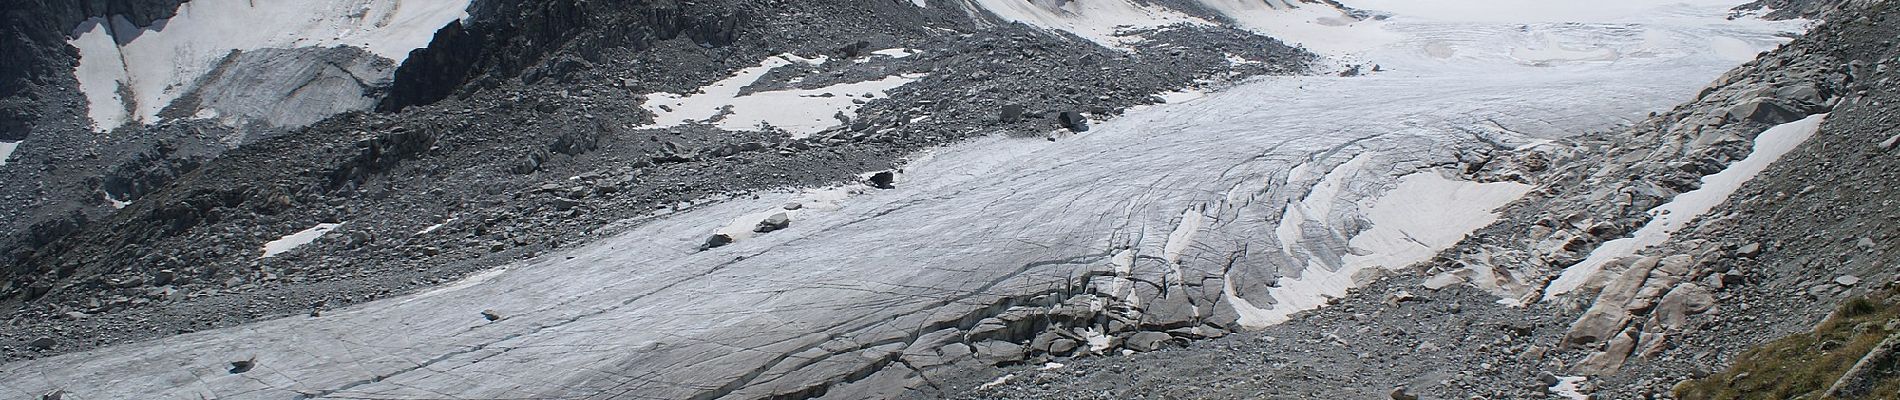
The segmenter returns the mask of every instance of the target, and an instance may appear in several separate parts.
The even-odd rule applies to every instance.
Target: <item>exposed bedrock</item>
[[[202,117],[218,120],[225,125],[250,128],[238,131],[243,137],[226,138],[226,142],[237,143],[253,141],[271,136],[270,132],[299,128],[340,113],[369,109],[387,88],[394,65],[389,61],[358,48],[345,46],[325,48],[267,49],[251,51],[233,51],[179,100],[160,114],[167,119]]]

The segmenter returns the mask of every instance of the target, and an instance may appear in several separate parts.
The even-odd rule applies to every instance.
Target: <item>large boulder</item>
[[[1578,320],[1573,323],[1562,342],[1568,346],[1580,346],[1596,343],[1606,339],[1623,328],[1630,316],[1627,306],[1635,298],[1652,271],[1660,262],[1662,258],[1653,256],[1641,259],[1631,264],[1629,268],[1619,274],[1603,288],[1590,308]],[[1612,263],[1623,263],[1623,259]]]
[[[894,189],[895,173],[892,171],[881,171],[872,175],[867,179],[867,183],[871,186],[880,189]]]
[[[1142,352],[1154,351],[1162,348],[1165,344],[1175,340],[1171,335],[1162,332],[1144,331],[1135,334],[1125,339],[1124,346],[1129,349]]]
[[[783,229],[789,226],[791,221],[789,215],[785,213],[777,213],[759,222],[753,231],[757,233],[767,233]]]
[[[1090,129],[1088,125],[1087,118],[1080,113],[1071,111],[1060,112],[1058,117],[1058,121],[1061,127],[1065,128],[1073,132],[1085,132]]]
[[[1748,121],[1769,124],[1781,124],[1798,120],[1805,117],[1804,116],[1782,105],[1767,99],[1754,99],[1732,107],[1729,111],[1728,116],[1729,121]]]
[[[997,340],[991,340],[978,343],[971,346],[977,358],[990,365],[1003,365],[1015,363],[1025,359],[1024,347],[1018,344]]]
[[[1716,301],[1712,293],[1707,289],[1693,283],[1682,283],[1660,298],[1653,317],[1661,326],[1671,329],[1681,329],[1686,325],[1688,316],[1705,312],[1714,307]]]

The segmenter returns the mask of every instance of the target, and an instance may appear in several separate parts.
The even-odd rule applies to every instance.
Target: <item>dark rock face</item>
[[[472,6],[469,26],[457,21],[439,30],[428,48],[415,50],[396,74],[396,83],[379,108],[389,111],[433,103],[464,89],[464,85],[491,87],[502,81],[521,75],[530,83],[545,79],[566,80],[578,62],[538,65],[558,51],[575,54],[588,62],[596,62],[600,51],[607,48],[645,49],[657,42],[682,38],[707,48],[728,46],[736,41],[748,12],[716,2],[690,3],[662,2],[631,7],[615,2],[591,2],[572,0],[541,0],[537,1],[478,1]]]
[[[1847,0],[1756,0],[1756,1],[1736,7],[1736,12],[1749,12],[1765,10],[1773,10],[1762,16],[1771,19],[1782,20],[1799,18],[1820,19],[1835,9]]]
[[[89,18],[120,15],[140,26],[148,25],[153,21],[170,17],[184,0],[18,0],[0,4],[0,59],[10,60],[0,64],[0,141],[19,141],[28,137],[39,119],[47,113],[40,101],[46,92],[65,89],[57,76],[70,75],[77,60],[77,53],[65,42],[74,26]]]

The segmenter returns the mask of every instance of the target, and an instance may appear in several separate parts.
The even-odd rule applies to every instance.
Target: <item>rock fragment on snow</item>
[[[785,213],[776,213],[759,222],[757,226],[753,229],[755,233],[767,233],[783,229],[789,226],[791,221],[789,215]]]
[[[250,359],[230,362],[230,369],[227,371],[232,374],[241,374],[249,371],[255,368],[256,365],[255,358]]]
[[[35,349],[48,349],[58,344],[55,339],[48,337],[41,337],[28,343],[28,347]]]
[[[1090,128],[1086,118],[1081,113],[1070,111],[1066,111],[1059,114],[1058,119],[1061,126],[1073,132],[1087,132]]]
[[[882,171],[874,174],[868,179],[868,183],[872,186],[879,189],[894,189],[895,173],[891,171]]]
[[[701,246],[700,251],[721,247],[730,244],[734,242],[734,238],[727,234],[720,233],[711,235]]]
[[[1003,106],[1000,111],[999,121],[1003,123],[1013,123],[1021,121],[1024,115],[1025,107],[1019,104],[1009,104]]]

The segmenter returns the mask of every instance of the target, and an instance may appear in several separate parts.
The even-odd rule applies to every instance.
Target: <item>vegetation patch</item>
[[[1900,290],[1891,289],[1850,299],[1811,332],[1789,336],[1744,352],[1728,370],[1700,379],[1685,381],[1675,387],[1675,395],[1681,399],[1900,399],[1900,371],[1896,370],[1891,337],[1900,337]],[[1837,386],[1851,389],[1830,393]],[[1884,344],[1886,351],[1873,351]]]

